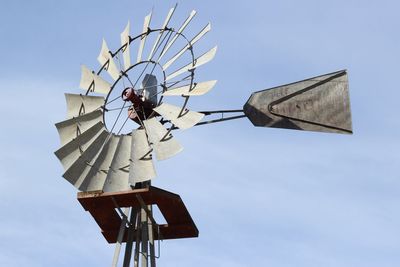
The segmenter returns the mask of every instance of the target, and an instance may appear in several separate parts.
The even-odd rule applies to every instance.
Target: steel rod
[[[152,267],[156,267],[155,247],[154,242],[154,235],[153,224],[150,219],[150,223],[149,221],[147,221],[148,227],[148,234],[149,246],[150,266]],[[148,217],[152,217],[152,206],[150,205],[147,207],[150,212],[151,216]]]
[[[232,120],[239,119],[246,117],[246,115],[241,115],[237,116],[234,116],[226,118],[211,120],[203,122],[201,122],[195,125],[195,126],[199,126],[208,124],[221,122],[226,121]]]
[[[226,113],[243,113],[243,110],[221,110],[217,111],[206,111],[198,112],[204,114],[207,116],[214,114],[221,114],[221,118],[219,119],[210,120],[202,122],[200,122],[193,126],[198,126],[210,124],[215,123],[232,120],[239,119],[247,117],[246,115],[240,115],[228,117],[224,117],[223,114]],[[172,127],[167,130],[174,130],[179,129],[179,128],[173,125]],[[161,123],[165,124],[166,123],[170,123],[170,121],[163,121],[162,119]]]
[[[123,211],[123,212],[125,216],[122,216],[121,226],[120,227],[117,241],[115,249],[114,254],[112,265],[112,267],[117,267],[120,253],[123,239],[125,232],[126,225],[127,221],[127,216],[129,212],[129,208],[125,208]]]
[[[148,218],[144,209],[141,209],[141,223],[142,227],[141,238],[141,253],[140,257],[141,261],[141,266],[144,267],[148,267],[148,228],[147,230],[148,222]]]
[[[134,233],[136,229],[137,212],[138,211],[133,208],[131,210],[130,223],[129,225],[128,236],[125,251],[123,266],[124,267],[129,267],[130,265],[131,258],[134,239]]]
[[[139,203],[141,206],[141,207],[147,216],[151,221],[154,225],[155,226],[157,226],[158,225],[155,220],[153,216],[152,215],[152,214],[148,208],[148,207],[145,203],[142,197],[138,194],[136,196],[137,200],[138,198]]]
[[[199,113],[204,113],[202,114],[208,115],[222,113],[222,114],[225,113],[242,113],[245,111],[241,110],[218,110],[214,111],[199,111]]]
[[[139,265],[140,246],[141,226],[141,211],[139,210],[137,214],[136,225],[136,237],[135,248],[134,263],[134,267],[138,267]]]

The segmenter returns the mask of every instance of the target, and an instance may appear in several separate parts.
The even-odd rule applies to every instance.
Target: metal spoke
[[[170,82],[165,83],[167,84],[171,84],[171,85],[167,87],[166,86],[167,90],[176,85],[182,82],[187,81],[192,79],[188,79],[192,76],[190,75],[187,76],[178,81]],[[157,93],[150,96],[149,97],[149,98],[153,97],[157,95],[157,96],[163,93],[164,91],[162,90],[158,92]],[[143,87],[145,88],[141,88],[143,89],[150,88],[148,87]],[[163,87],[162,85],[158,85],[158,87]]]
[[[119,56],[118,55],[118,54],[115,56],[117,58],[120,68],[121,72],[125,72],[125,70],[121,62],[121,60]],[[122,79],[123,87],[126,88],[123,74],[121,77]],[[119,53],[122,53],[122,49],[121,51]]]
[[[151,58],[146,64],[146,65],[141,73],[135,82],[135,83],[132,82],[127,73],[122,77],[123,85],[125,87],[126,87],[124,81],[124,76],[126,77],[132,88],[134,88],[134,90],[138,91],[140,90],[135,89],[135,88],[141,77],[142,77],[153,58]],[[165,47],[169,40],[172,34],[172,31],[169,31],[167,35],[164,36],[162,40],[159,44],[154,52],[153,57],[154,57],[159,49],[162,45],[167,37],[168,37],[167,41],[165,42],[164,47],[162,51],[164,51]],[[119,96],[118,96],[105,104],[105,106],[115,101],[121,97]],[[121,67],[121,65],[120,58],[119,58],[117,54],[116,56]],[[156,65],[154,65],[152,70],[151,73],[151,75],[154,71]],[[163,31],[162,36],[164,33]],[[141,90],[145,88],[140,89]]]
[[[145,67],[142,72],[137,79],[133,86],[134,89],[135,87],[145,72],[151,61],[152,63],[153,59],[153,58],[155,54],[156,54],[158,50],[164,42],[166,37],[169,36],[167,41],[165,45],[164,46],[163,51],[165,48],[166,44],[167,44],[169,39],[172,34],[172,31],[169,31],[167,35],[163,37],[162,41],[160,43],[154,53],[154,54],[151,59],[147,62]],[[154,63],[154,65],[153,69],[151,73],[153,73],[154,70],[156,65]],[[161,34],[164,35],[164,32]]]
[[[124,102],[123,106],[120,111],[113,125],[113,126],[110,131],[110,136],[112,133],[112,132],[114,129],[122,113],[122,111],[124,108],[126,104],[126,102]]]
[[[129,115],[128,115],[125,120],[123,124],[117,134],[118,135],[119,135],[126,124],[129,119]]]
[[[128,106],[124,107],[111,109],[107,109],[107,112],[118,111],[122,109],[128,109],[132,106]]]
[[[121,96],[119,96],[110,101],[105,104],[105,106],[112,103],[121,98]]]

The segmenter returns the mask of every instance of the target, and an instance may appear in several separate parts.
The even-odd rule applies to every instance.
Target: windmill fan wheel
[[[173,7],[169,12],[162,26],[158,28],[150,28],[152,13],[145,17],[142,32],[134,37],[130,36],[130,22],[121,34],[121,46],[114,52],[109,49],[104,39],[98,59],[101,68],[96,72],[83,65],[80,86],[87,94],[65,94],[67,105],[67,119],[55,125],[60,135],[61,147],[55,153],[65,169],[64,178],[81,191],[93,191],[116,192],[130,189],[138,183],[149,181],[157,176],[152,158],[159,160],[165,160],[179,153],[183,148],[171,134],[172,129],[188,129],[200,122],[205,114],[188,110],[189,97],[204,95],[214,87],[217,81],[195,82],[195,70],[213,59],[216,53],[217,46],[196,58],[193,46],[207,33],[212,29],[209,23],[203,29],[191,38],[184,32],[196,14],[194,10],[177,29],[169,25],[177,7]],[[131,60],[131,53],[134,49],[138,50],[135,61]],[[152,46],[146,46],[150,41],[154,42]]]

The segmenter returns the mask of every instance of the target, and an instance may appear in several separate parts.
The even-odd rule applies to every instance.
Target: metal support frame
[[[220,118],[215,119],[206,121],[200,122],[193,126],[198,126],[227,121],[239,119],[247,117],[244,113],[244,111],[242,110],[218,110],[216,111],[203,111],[197,112],[206,115],[204,116],[220,115]],[[242,115],[236,115],[227,117],[223,116],[226,114],[230,114],[233,113],[237,113]],[[163,124],[171,122],[168,120],[161,120],[160,122]],[[169,130],[174,130],[179,129],[179,128],[173,125]]]
[[[239,119],[246,117],[243,110],[219,110],[215,111],[201,111],[198,113],[202,113],[206,116],[216,115],[220,115],[220,117],[219,119],[215,119],[202,122],[196,124],[195,126],[199,126],[208,124],[215,123],[232,120]],[[233,113],[239,113],[242,115],[237,115],[226,117],[223,115],[227,114],[231,114]]]
[[[123,267],[129,267],[131,262],[132,254],[134,250],[134,267],[156,267],[156,261],[154,237],[154,225],[152,215],[152,208],[150,204],[144,208],[137,210],[133,208],[126,208],[122,210],[122,220],[118,236],[118,240],[116,244],[113,258],[112,267],[117,267],[122,246],[122,241],[126,231],[128,235],[124,253]],[[136,230],[136,240],[134,240],[134,233]],[[133,245],[135,242],[135,247],[133,251]],[[131,217],[128,219],[129,212]],[[115,208],[119,209],[121,208],[117,207]]]
[[[153,216],[152,209],[152,205],[146,205],[140,194],[135,196],[140,204],[140,209],[128,208],[121,209],[113,197],[112,200],[118,212],[122,219],[115,248],[112,267],[117,267],[124,237],[126,231],[128,234],[124,255],[123,267],[129,267],[131,261],[133,244],[135,241],[134,260],[134,266],[137,267],[141,266],[142,267],[156,267],[156,260],[154,238],[154,231],[153,227],[159,227]],[[152,183],[148,182],[144,187],[150,187]],[[136,241],[133,237],[136,230]],[[128,220],[129,213],[131,218]]]
[[[156,267],[156,261],[160,256],[160,243],[162,240],[198,237],[198,231],[180,196],[170,192],[146,184],[146,185],[123,192],[106,192],[98,191],[78,193],[78,199],[86,211],[91,214],[99,226],[105,239],[110,243],[116,243],[114,255],[112,262],[113,267],[121,266],[126,267],[134,266],[137,267]],[[165,219],[167,223],[158,225],[153,216],[153,205],[157,205]],[[123,262],[120,262],[120,253],[124,253]]]

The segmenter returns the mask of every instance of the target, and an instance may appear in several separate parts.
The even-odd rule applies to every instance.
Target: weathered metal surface
[[[107,141],[103,147],[99,155],[95,161],[93,167],[92,167],[79,188],[79,190],[84,191],[90,191],[103,190],[109,168],[111,166],[119,141],[120,137],[118,136],[112,135]]]
[[[182,110],[182,107],[180,107],[165,103],[163,103],[156,108],[152,109],[168,120],[169,120],[176,126],[181,129],[187,129],[192,127],[198,123],[203,119],[204,115],[204,114],[187,110]]]
[[[105,192],[124,191],[130,189],[129,182],[129,173],[130,161],[131,147],[131,143],[132,137],[125,135],[119,137],[119,142],[117,147],[111,164],[109,167],[106,179],[103,190]]]
[[[157,80],[156,76],[150,74],[146,74],[142,82],[142,84],[144,100],[149,102],[153,105],[156,106],[158,102],[157,96],[158,94],[157,90],[158,86]]]
[[[211,25],[209,22],[206,27],[202,29],[202,31],[195,36],[190,42],[189,44],[188,44],[182,49],[163,65],[163,70],[165,71],[180,57],[188,50],[197,42],[207,33],[211,30]]]
[[[250,98],[244,106],[244,111],[246,115],[255,126],[281,128],[311,131],[352,134],[352,127],[347,72],[344,70],[338,72],[316,77],[298,82],[269,89],[258,92],[252,94]]]
[[[137,62],[138,64],[141,60],[142,62],[142,56],[143,52],[147,37],[147,34],[146,34],[149,28],[150,23],[152,18],[152,12],[150,12],[150,14],[145,17],[143,26],[142,35],[139,47],[137,58]]]
[[[195,64],[191,63],[174,72],[167,76],[166,81],[168,81],[188,71],[190,71],[205,64],[209,62],[215,57],[217,50],[217,46],[216,46],[195,60]]]
[[[159,62],[163,57],[169,50],[176,41],[178,38],[189,24],[195,16],[197,13],[194,9],[190,14],[189,16],[183,23],[177,32],[177,34],[175,34],[171,41],[170,40],[161,54],[159,58]]]
[[[105,141],[108,135],[107,131],[103,131],[96,139],[82,154],[71,166],[63,175],[64,178],[77,188],[80,187],[84,179],[88,174],[97,157],[100,152]]]
[[[89,91],[107,95],[111,89],[111,84],[106,81],[101,77],[97,75],[84,65],[82,65],[81,68],[81,75],[80,88],[86,91],[91,90]]]
[[[207,93],[214,87],[217,82],[218,81],[214,80],[212,81],[203,82],[199,83],[195,83],[192,85],[188,85],[180,87],[175,88],[171,88],[164,92],[162,96],[199,96],[203,95]]]
[[[154,56],[157,51],[157,49],[159,46],[161,38],[163,35],[165,31],[163,30],[162,32],[161,30],[157,36],[156,40],[154,43],[151,51],[148,58],[149,61],[153,59]],[[161,28],[162,29],[166,29],[176,9],[177,5],[174,6],[176,7],[171,8]]]
[[[154,187],[149,188],[139,189],[122,192],[112,193],[90,192],[84,192],[78,193],[78,199],[85,210],[91,214],[101,229],[104,237],[110,243],[116,243],[121,223],[121,218],[115,209],[117,204],[119,208],[132,207],[138,210],[142,207],[136,195],[140,195],[146,205],[157,205],[168,224],[163,225],[159,225],[160,236],[165,240],[170,239],[191,238],[198,237],[199,232],[180,196],[164,190]],[[160,238],[157,229],[154,232],[154,241]],[[127,230],[122,242],[127,242]],[[134,235],[136,238],[136,230]]]
[[[152,144],[152,147],[155,153],[157,160],[164,160],[174,156],[183,150],[183,148],[164,127],[156,118],[152,118],[147,120],[143,121],[149,140]]]
[[[152,179],[156,176],[156,172],[154,167],[153,160],[151,154],[152,151],[148,143],[148,142],[145,130],[140,129],[132,131],[131,154],[131,161],[129,173],[129,181],[133,186],[137,183],[147,181]]]
[[[124,70],[126,70],[131,66],[130,47],[130,36],[129,38],[130,30],[130,22],[128,21],[127,25],[123,32],[122,32],[120,36],[121,40],[121,46],[124,47],[123,50],[124,68]]]
[[[112,55],[111,54],[109,49],[105,40],[103,38],[102,47],[100,53],[97,59],[101,66],[105,66],[106,70],[113,79],[116,80],[118,79],[120,75],[120,71],[116,65]]]
[[[79,94],[65,94],[66,101],[67,107],[67,119],[68,119],[92,112],[98,109],[103,105],[105,100],[104,97],[94,96],[87,96]]]
[[[105,129],[103,123],[99,122],[91,128],[80,135],[67,144],[56,151],[55,154],[62,164],[65,170],[69,169],[71,166],[81,155],[97,138]]]
[[[88,130],[100,122],[102,122],[103,114],[101,110],[95,110],[95,111],[88,113],[84,115],[60,122],[55,125],[58,131],[60,137],[61,145],[63,146],[70,142],[80,134]]]

